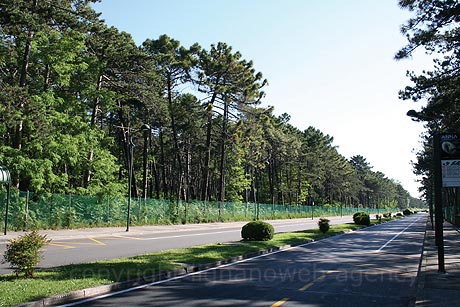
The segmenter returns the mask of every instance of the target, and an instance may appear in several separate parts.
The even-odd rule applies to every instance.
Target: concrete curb
[[[426,254],[427,252],[425,246],[427,237],[428,229],[427,225],[426,223],[422,248],[421,257],[420,255],[419,265],[417,273],[414,284],[415,293],[414,297],[411,298],[409,302],[408,307],[415,307],[416,305],[417,298],[418,292],[420,289],[424,288],[425,280],[425,270],[421,269],[423,268],[424,263],[423,263],[426,258]]]
[[[94,297],[143,285],[154,282],[160,281],[187,274],[220,266],[263,255],[317,241],[354,232],[356,230],[352,230],[346,232],[334,235],[328,235],[318,240],[309,240],[301,243],[270,248],[260,251],[237,256],[214,262],[205,264],[187,266],[174,270],[166,271],[150,276],[146,276],[131,280],[116,283],[78,290],[67,293],[55,295],[45,298],[13,306],[16,307],[34,307],[53,306],[65,304]],[[367,226],[358,230],[374,227],[378,225]],[[390,220],[380,224],[391,222]]]
[[[53,306],[70,303],[76,301],[82,300],[109,293],[119,291],[154,282],[160,281],[187,274],[216,267],[227,264],[233,263],[250,258],[290,248],[315,241],[314,239],[297,244],[271,248],[257,252],[255,252],[233,257],[218,261],[199,265],[186,266],[182,268],[163,272],[150,276],[146,276],[131,280],[116,283],[78,290],[67,293],[55,295],[45,298],[13,306],[15,307],[34,307]],[[320,240],[332,237],[333,236],[328,236],[321,239]]]

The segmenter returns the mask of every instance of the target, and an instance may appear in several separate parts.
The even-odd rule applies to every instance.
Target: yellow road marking
[[[280,306],[285,303],[285,302],[289,300],[289,298],[284,298],[275,303],[270,306],[271,307],[276,307]]]
[[[90,242],[71,242],[72,244],[77,245],[94,245],[94,243]]]
[[[91,237],[89,237],[90,240],[100,245],[106,245],[106,244],[98,240]]]
[[[307,284],[299,289],[299,291],[304,291],[308,289],[309,288],[314,285],[314,282],[311,282]]]
[[[318,277],[317,281],[320,281],[325,279],[326,277],[326,275],[321,275],[323,276]]]
[[[125,239],[138,240],[142,240],[141,238],[133,237],[125,236],[117,235],[113,237]]]
[[[323,275],[319,277],[315,280],[298,289],[300,291],[304,291],[308,289],[313,286],[315,282],[320,281],[325,279],[328,274],[340,272],[341,271],[331,270],[329,271],[328,271]],[[276,307],[280,306],[290,299],[288,298],[283,298],[283,299],[277,302],[270,306],[271,307]]]
[[[48,243],[48,245],[62,247],[66,249],[68,249],[77,248],[74,246],[72,246],[59,243]]]
[[[343,271],[337,270],[330,270],[325,273],[327,274],[336,273],[340,273]]]
[[[123,240],[123,237],[103,237],[104,240]]]

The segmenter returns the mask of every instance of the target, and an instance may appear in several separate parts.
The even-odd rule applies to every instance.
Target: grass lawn
[[[21,277],[17,277],[13,274],[0,275],[0,307],[10,306],[54,295],[96,286],[132,279],[139,277],[153,275],[160,272],[183,267],[187,265],[193,265],[209,263],[233,257],[274,247],[280,247],[285,245],[298,244],[311,240],[317,240],[327,236],[334,235],[358,229],[363,227],[353,224],[332,225],[326,235],[315,229],[300,232],[275,234],[273,240],[260,242],[246,242],[242,241],[230,244],[219,243],[152,253],[128,258],[124,258],[58,267],[50,269],[36,270],[34,279],[28,279]]]

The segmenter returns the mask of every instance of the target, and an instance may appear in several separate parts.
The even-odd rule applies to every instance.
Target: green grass
[[[270,248],[303,243],[310,240],[317,240],[324,237],[338,234],[358,229],[362,227],[354,224],[333,225],[325,235],[317,229],[308,230],[300,232],[275,234],[273,240],[260,242],[239,242],[228,244],[219,243],[152,253],[128,258],[124,258],[58,267],[36,271],[34,280],[21,277],[17,277],[13,274],[0,275],[0,307],[10,306],[76,290],[152,275],[157,273],[190,265],[204,264]]]

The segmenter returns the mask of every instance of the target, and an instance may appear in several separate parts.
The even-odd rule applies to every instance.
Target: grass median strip
[[[354,224],[333,225],[325,235],[316,229],[290,233],[277,233],[271,241],[255,242],[233,242],[232,244],[218,243],[146,254],[133,257],[114,259],[89,263],[71,265],[47,269],[37,270],[34,279],[18,278],[13,274],[0,275],[0,307],[10,306],[76,290],[124,281],[141,277],[154,275],[166,271],[181,268],[187,265],[196,265],[210,263],[241,255],[281,246],[299,244],[311,240],[317,240],[327,236],[334,235],[358,229],[362,227]]]

